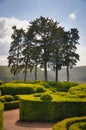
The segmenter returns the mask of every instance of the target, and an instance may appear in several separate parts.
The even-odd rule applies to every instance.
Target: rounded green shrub
[[[41,95],[40,99],[42,100],[46,100],[44,101],[48,100],[48,101],[52,100],[52,96],[48,94],[44,94],[42,95]]]
[[[38,93],[42,93],[46,91],[43,87],[37,87],[36,91],[34,92]]]
[[[3,96],[0,96],[0,102],[5,103],[3,102],[7,102],[6,101]]]
[[[14,101],[14,97],[11,95],[5,95],[3,96],[6,102],[13,101]]]

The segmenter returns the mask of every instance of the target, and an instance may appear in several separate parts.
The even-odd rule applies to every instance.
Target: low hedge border
[[[19,101],[13,101],[9,102],[5,102],[4,105],[4,110],[8,110],[12,109],[19,108]]]
[[[0,130],[3,130],[3,112],[4,106],[1,102],[0,104]]]
[[[53,126],[52,130],[69,130],[69,127],[73,124],[79,122],[86,122],[86,116],[84,117],[74,117],[65,119],[59,122]]]

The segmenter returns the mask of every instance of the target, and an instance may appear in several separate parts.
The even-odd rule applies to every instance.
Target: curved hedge
[[[32,98],[31,96],[21,96],[20,99],[19,108],[20,106],[20,118],[21,120],[30,121],[59,121],[66,118],[78,116],[85,116],[86,114],[86,102],[82,101],[70,101],[72,100],[68,101],[55,101],[52,99],[51,101],[45,100],[45,101],[40,100],[40,97],[36,97]]]
[[[59,122],[53,126],[52,130],[69,130],[70,126],[75,123],[80,122],[86,122],[86,116],[84,117],[76,117],[65,119]]]
[[[3,130],[3,110],[4,108],[2,103],[0,103],[0,130]]]

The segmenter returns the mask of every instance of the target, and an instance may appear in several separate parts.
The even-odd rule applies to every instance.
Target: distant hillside
[[[70,70],[70,81],[81,82],[79,83],[86,82],[86,66],[82,66],[80,67],[74,67],[74,68]],[[11,76],[10,69],[6,66],[0,66],[0,80],[7,81],[15,80],[15,78],[12,74]],[[66,69],[64,68],[60,70],[59,71],[59,81],[66,81]],[[54,71],[50,71],[49,69],[48,74],[48,80],[50,80],[54,81],[55,79],[55,72]],[[44,74],[42,70],[38,69],[38,80],[43,80],[44,78]],[[31,74],[28,70],[28,77],[27,75],[28,78],[26,79],[30,80],[34,80],[34,71],[31,72]],[[19,75],[19,80],[23,80],[24,75],[22,73],[20,74]]]
[[[71,69],[70,70],[70,81],[73,81],[81,83],[86,82],[86,66],[81,66],[79,67],[75,67]],[[59,70],[59,81],[66,81],[67,77],[66,79],[67,75],[66,77],[67,74],[66,73],[66,68],[62,68],[64,69]],[[56,77],[54,75],[56,74],[52,71],[47,72],[50,74],[48,75],[53,75],[51,76]]]

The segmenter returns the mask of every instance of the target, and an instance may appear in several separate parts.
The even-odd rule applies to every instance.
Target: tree
[[[54,31],[53,37],[52,40],[52,49],[51,53],[50,64],[52,65],[53,69],[55,72],[55,81],[58,81],[58,70],[60,70],[62,65],[62,60],[63,56],[62,52],[63,52],[62,44],[64,33],[64,29],[61,27],[57,27]]]
[[[32,28],[30,28],[32,27],[28,28],[27,32],[23,32],[24,41],[22,42],[24,42],[23,47],[24,48],[22,52],[22,66],[24,74],[24,81],[26,81],[27,75],[27,71],[29,68],[30,72],[31,72],[34,66],[33,62],[32,61],[31,52],[33,51],[31,51],[33,47],[32,42],[34,36]]]
[[[52,42],[52,38],[54,33],[54,30],[57,26],[57,22],[53,22],[55,21],[53,19],[45,18],[41,16],[41,17],[31,22],[32,25],[34,25],[34,31],[36,34],[36,39],[37,47],[38,45],[41,50],[41,54],[40,52],[41,58],[41,64],[44,68],[44,78],[46,82],[48,80],[47,73],[47,66],[49,65],[47,65],[49,61],[50,57],[51,49]]]
[[[64,38],[63,51],[64,49],[63,56],[64,54],[63,59],[64,57],[63,65],[67,67],[67,82],[69,82],[69,68],[72,68],[75,64],[76,66],[77,61],[79,60],[79,56],[76,52],[77,46],[79,44],[78,40],[79,40],[78,30],[74,28],[73,28],[69,31],[65,32]]]
[[[21,52],[22,44],[22,31],[24,30],[20,29],[17,29],[16,26],[13,26],[12,29],[13,29],[13,33],[11,37],[13,41],[12,40],[9,52],[8,61],[8,66],[11,67],[11,73],[12,73],[17,76],[17,80],[18,78],[18,73],[19,73],[21,69],[20,66],[21,68],[20,63]]]

